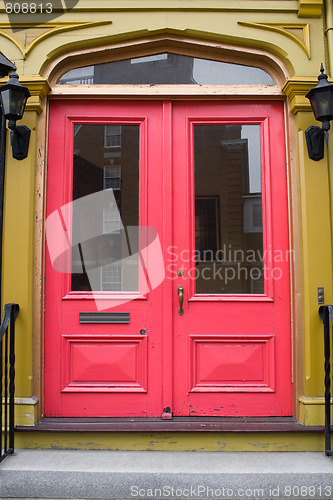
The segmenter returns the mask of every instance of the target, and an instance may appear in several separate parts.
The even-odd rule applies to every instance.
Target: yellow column
[[[34,296],[35,250],[35,201],[37,195],[35,189],[36,166],[38,158],[37,145],[37,124],[39,115],[43,109],[43,100],[49,89],[47,81],[39,77],[20,77],[20,83],[29,88],[31,96],[28,100],[23,119],[17,124],[29,126],[31,133],[28,158],[20,161],[13,159],[8,130],[7,143],[4,208],[3,263],[2,292],[2,308],[5,303],[14,302],[19,303],[20,311],[16,324],[15,356],[16,354],[15,399],[16,405],[15,416],[16,424],[34,425],[37,415],[38,389],[33,373],[40,369],[40,360],[34,355],[35,315],[34,302],[42,299]]]
[[[326,25],[327,43],[327,47],[329,66],[329,71],[332,75],[333,67],[333,5],[331,0],[326,0],[325,4],[326,8]],[[329,166],[329,171],[330,191],[331,213],[331,224],[332,246],[333,244],[333,149],[332,147],[328,150]],[[333,281],[333,275],[332,278]]]
[[[317,287],[325,287],[325,303],[332,303],[333,298],[332,281],[332,252],[329,173],[329,152],[333,147],[333,139],[330,135],[329,149],[325,148],[325,159],[316,162],[308,158],[304,132],[311,125],[320,125],[314,118],[309,101],[305,97],[306,93],[317,84],[317,79],[293,78],[286,82],[283,90],[291,100],[291,111],[295,116],[298,138],[297,144],[298,150],[300,197],[299,201],[300,207],[301,241],[302,255],[300,256],[302,263],[302,284],[301,288],[303,312],[302,316],[303,324],[297,326],[298,343],[303,347],[302,351],[298,351],[298,375],[302,374],[302,379],[298,381],[298,416],[300,421],[307,425],[324,425],[324,369],[323,326],[318,314]]]

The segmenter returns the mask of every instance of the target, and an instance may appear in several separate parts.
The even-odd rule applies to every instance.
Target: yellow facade
[[[250,59],[253,63],[274,73],[280,87],[274,97],[285,99],[286,119],[287,166],[289,186],[290,247],[296,254],[291,273],[294,415],[298,421],[307,426],[324,425],[323,344],[323,328],[318,314],[317,287],[325,287],[325,304],[333,304],[333,140],[331,135],[323,160],[314,162],[308,158],[304,132],[310,125],[316,125],[306,93],[316,85],[321,61],[328,76],[333,76],[333,10],[330,0],[243,0],[236,2],[225,0],[120,0],[79,0],[74,7],[66,12],[58,11],[50,15],[6,14],[4,2],[0,2],[0,27],[1,51],[16,64],[21,83],[30,89],[31,94],[22,123],[28,126],[32,132],[28,159],[19,162],[11,158],[10,147],[7,152],[4,219],[2,303],[17,302],[20,306],[16,332],[16,424],[33,426],[43,414],[43,334],[44,226],[48,102],[49,98],[67,90],[55,88],[57,78],[69,69],[95,61],[116,60],[127,54],[147,55],[158,48],[178,47],[186,54],[214,54],[227,61],[244,62]],[[17,435],[17,447],[73,447],[129,449],[287,450],[317,451],[323,448],[323,436],[319,434],[244,434],[208,435],[203,434],[171,435],[112,434],[102,437],[98,435],[39,434],[20,431]],[[103,96],[103,90],[73,91],[69,89],[67,95],[98,99]],[[250,95],[252,91],[237,88],[225,90],[227,98],[236,94],[240,98]],[[158,89],[147,90],[138,88],[137,94],[152,99],[160,97]],[[126,89],[120,88],[114,94],[126,99]],[[212,97],[211,89],[202,90]],[[268,90],[263,99],[270,98]]]

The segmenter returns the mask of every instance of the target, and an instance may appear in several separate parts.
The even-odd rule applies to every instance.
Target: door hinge
[[[169,407],[165,407],[163,410],[161,417],[163,419],[172,419],[173,415],[172,416],[171,408]]]

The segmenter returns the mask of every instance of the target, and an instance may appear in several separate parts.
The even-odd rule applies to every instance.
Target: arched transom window
[[[229,63],[170,53],[162,53],[147,56],[91,65],[73,69],[67,72],[58,80],[58,84],[68,85],[89,84],[142,84],[157,85],[162,84],[227,85],[275,85],[276,83],[270,74],[261,68],[239,64]]]

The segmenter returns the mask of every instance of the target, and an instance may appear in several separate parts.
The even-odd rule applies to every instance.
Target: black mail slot
[[[114,313],[106,312],[79,312],[79,320],[81,324],[94,324],[98,323],[105,324],[120,324],[129,323],[129,312],[112,312]]]

